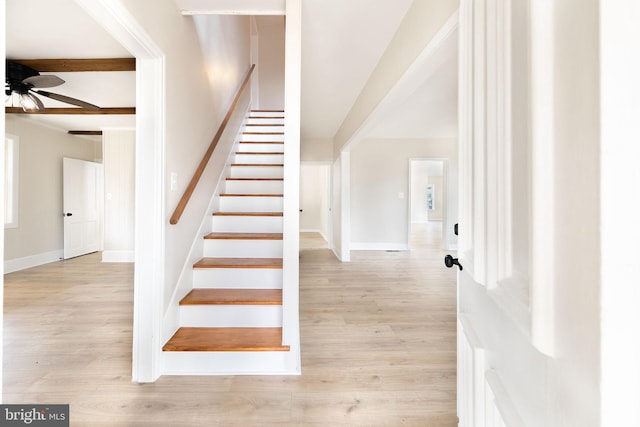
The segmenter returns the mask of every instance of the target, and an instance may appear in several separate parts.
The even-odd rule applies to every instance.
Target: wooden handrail
[[[235,109],[244,90],[247,87],[256,64],[252,64],[246,73],[241,84],[236,93],[234,99],[227,112],[222,122],[209,147],[205,153],[202,159],[177,206],[170,219],[170,224],[174,225],[178,223],[182,214],[188,203],[212,155],[214,150],[222,135]]]

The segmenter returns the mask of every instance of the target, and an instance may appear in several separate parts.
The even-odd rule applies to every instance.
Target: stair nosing
[[[219,288],[215,289],[209,288],[194,288],[188,294],[183,297],[179,303],[180,306],[206,305],[282,305],[282,289],[251,289]],[[247,294],[252,298],[246,298]]]
[[[197,327],[180,327],[163,347],[163,351],[170,351],[187,352],[194,351],[201,352],[268,351],[290,351],[290,346],[282,344],[282,328],[219,328]],[[247,337],[242,337],[242,334],[252,334],[263,335],[259,338],[263,341],[256,344],[255,339],[250,342],[246,341]],[[229,339],[230,336],[232,341],[222,342],[222,338]],[[195,343],[188,343],[189,339],[194,339]],[[270,334],[267,340],[264,338],[265,334]]]

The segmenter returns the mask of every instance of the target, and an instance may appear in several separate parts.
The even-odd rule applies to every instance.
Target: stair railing
[[[252,64],[246,73],[223,120],[195,172],[192,178],[187,186],[183,195],[177,205],[170,219],[170,224],[174,225],[178,223],[207,165],[213,153],[215,148],[221,137],[245,89],[248,85],[253,71],[256,64]]]

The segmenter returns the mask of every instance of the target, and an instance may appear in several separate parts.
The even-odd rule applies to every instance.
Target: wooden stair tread
[[[250,112],[253,113],[282,113],[286,112],[284,110],[274,109],[251,109]]]
[[[268,217],[282,217],[284,212],[215,212],[211,215],[216,216],[227,216],[250,217],[259,217],[263,216]]]
[[[212,268],[267,268],[271,269],[273,268],[282,269],[282,258],[228,258],[206,257],[201,259],[193,265],[193,268],[199,269]]]
[[[220,194],[220,197],[283,197],[283,194],[260,193],[259,193],[223,193],[225,194]]]
[[[180,327],[163,347],[163,351],[289,351],[289,346],[282,345],[282,328],[214,328],[192,327]]]
[[[273,120],[282,119],[286,118],[283,116],[250,116],[249,119],[271,119]]]
[[[180,301],[180,305],[282,305],[282,289],[193,289]]]
[[[247,131],[242,133],[245,135],[284,135],[284,132],[267,131],[265,132]],[[239,141],[242,142],[244,141]]]
[[[278,123],[275,123],[271,124],[246,124],[246,126],[284,126],[284,124]],[[256,117],[252,117],[250,118],[254,118]]]
[[[213,240],[282,240],[284,234],[280,233],[251,233],[229,232],[212,232],[203,237],[206,239]]]

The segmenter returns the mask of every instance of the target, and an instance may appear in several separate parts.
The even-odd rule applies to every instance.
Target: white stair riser
[[[284,132],[284,126],[276,124],[262,124],[256,125],[254,124],[250,126],[245,126],[245,132]]]
[[[261,143],[257,142],[251,143],[244,143],[240,142],[238,151],[268,152],[284,152],[284,144],[280,143]]]
[[[250,117],[251,118],[248,118],[246,123],[249,124],[274,125],[272,124],[284,124],[284,118],[274,117],[263,118],[257,117]]]
[[[245,181],[227,180],[226,182],[225,193],[238,194],[283,194],[284,185],[282,180],[262,181]]]
[[[248,164],[284,164],[284,154],[235,154],[235,163]]]
[[[204,257],[214,257],[225,258],[229,257],[236,258],[282,258],[282,240],[249,240],[205,239],[203,253]]]
[[[283,197],[259,197],[245,196],[243,197],[220,197],[220,211],[225,212],[283,212]]]
[[[232,178],[283,178],[283,167],[279,166],[232,166],[230,174]]]
[[[263,216],[259,217],[247,216],[221,216],[215,215],[212,220],[212,230],[218,232],[237,232],[260,233],[281,233],[283,229],[283,217],[269,217]]]
[[[163,352],[163,375],[299,375],[294,352],[275,351],[273,352]]]
[[[194,269],[193,274],[193,278],[194,288],[225,289],[225,288],[240,289],[281,289],[283,280],[282,269],[254,268],[208,268],[204,269]]]
[[[284,141],[284,134],[251,134],[243,133],[240,138],[240,141]]]
[[[284,117],[284,112],[282,111],[251,111],[249,115],[249,117],[257,117],[255,116],[264,117]]]
[[[282,327],[282,305],[182,305],[180,308],[180,323],[182,327]]]

